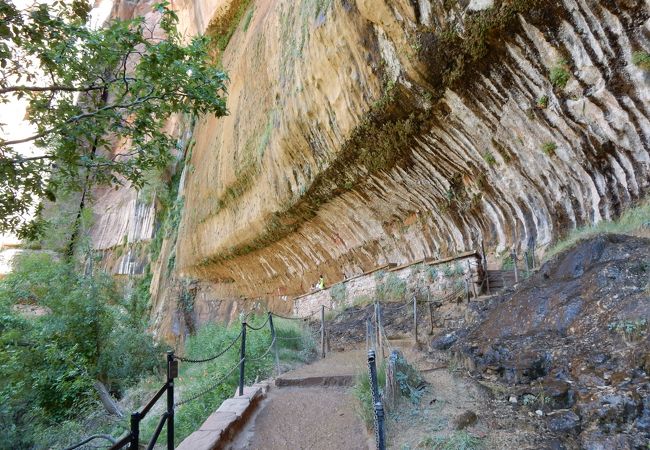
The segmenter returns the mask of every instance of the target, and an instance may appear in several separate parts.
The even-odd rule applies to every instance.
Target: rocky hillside
[[[427,436],[459,414],[462,405],[472,408],[478,417],[478,424],[469,431],[474,435],[486,437],[484,448],[577,450],[646,449],[650,436],[650,239],[624,235],[604,234],[584,240],[553,258],[528,278],[499,295],[458,302],[450,301],[435,308],[430,329],[426,304],[419,307],[420,346],[413,346],[411,308],[388,303],[382,307],[382,323],[392,343],[408,342],[408,353],[430,374],[432,401],[447,398],[451,410],[442,408],[431,415],[429,402],[421,402],[417,414],[409,411],[408,424],[398,435]],[[375,309],[371,306],[348,308],[327,325],[334,349],[364,345],[366,320],[371,320]],[[473,398],[468,393],[477,390],[484,393]],[[446,320],[453,310],[457,320]],[[454,393],[446,397],[451,386]]]
[[[523,283],[517,291],[475,306],[479,312],[478,324],[473,327],[458,330],[442,339],[434,339],[434,344],[446,346],[457,340],[450,349],[459,355],[476,378],[504,384],[510,402],[540,411],[546,420],[539,425],[544,432],[561,440],[566,448],[611,449],[645,448],[650,440],[650,354],[649,326],[650,312],[650,240],[618,235],[604,235],[583,242],[544,265],[540,271]]]
[[[495,255],[514,248],[542,250],[575,226],[612,218],[647,194],[650,181],[650,39],[650,5],[642,0],[312,0],[217,0],[173,3],[189,34],[203,31],[215,37],[215,55],[230,74],[228,118],[200,117],[183,142],[185,167],[179,188],[177,233],[166,234],[152,283],[158,328],[167,334],[184,321],[173,319],[181,292],[178,279],[196,279],[197,301],[193,302],[203,320],[232,312],[234,300],[262,298],[281,308],[288,297],[306,292],[322,273],[329,284],[388,263],[404,264],[426,257],[438,258],[478,248],[482,241]],[[115,8],[122,15],[146,13],[146,3],[134,8],[125,3]],[[142,228],[154,232],[149,215],[143,214]],[[99,227],[118,228],[113,220]]]

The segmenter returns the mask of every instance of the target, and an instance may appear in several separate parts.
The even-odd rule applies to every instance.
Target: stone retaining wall
[[[483,273],[480,254],[471,252],[449,258],[435,261],[426,259],[404,266],[385,265],[374,270],[327,287],[321,290],[298,297],[294,301],[294,314],[298,316],[306,316],[319,309],[321,305],[334,309],[369,303],[377,299],[384,302],[396,301],[400,302],[411,298],[414,294],[424,297],[443,297],[458,288],[464,288],[467,279],[470,290],[479,289]]]

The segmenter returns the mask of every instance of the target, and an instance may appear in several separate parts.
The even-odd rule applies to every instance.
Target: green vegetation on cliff
[[[650,229],[650,201],[646,200],[635,207],[624,212],[620,217],[613,220],[603,220],[594,225],[589,225],[576,228],[568,233],[561,239],[556,242],[544,255],[544,259],[547,260],[554,256],[571,247],[581,240],[603,233],[626,234],[632,234],[643,229]]]

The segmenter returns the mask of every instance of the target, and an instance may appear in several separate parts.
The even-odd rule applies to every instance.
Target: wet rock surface
[[[462,333],[450,349],[468,367],[475,378],[496,383],[509,393],[514,392],[520,395],[523,406],[533,413],[539,409],[546,414],[546,429],[549,445],[553,442],[566,448],[605,449],[646,449],[650,440],[650,395],[648,320],[650,316],[650,240],[621,235],[602,235],[579,243],[576,247],[559,255],[544,265],[541,270],[520,284],[517,290],[470,306],[477,312],[479,319],[464,337]],[[433,338],[432,346],[439,349],[449,332]]]

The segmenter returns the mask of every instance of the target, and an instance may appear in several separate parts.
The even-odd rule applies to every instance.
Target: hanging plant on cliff
[[[10,1],[0,0],[0,107],[5,109],[22,101],[27,103],[27,119],[34,129],[20,136],[0,123],[0,232],[15,232],[24,237],[34,237],[44,230],[41,219],[29,219],[30,211],[36,210],[44,197],[54,202],[58,191],[74,189],[85,192],[89,185],[100,183],[114,185],[130,183],[139,188],[143,183],[143,171],[157,167],[164,167],[170,160],[175,141],[163,128],[167,120],[174,113],[212,113],[220,116],[226,114],[225,95],[226,74],[210,64],[208,57],[208,38],[201,36],[185,41],[177,29],[178,17],[163,3],[155,5],[155,19],[112,20],[98,30],[88,26],[90,6],[86,0],[58,1],[51,4],[35,4],[21,10]],[[14,146],[31,142],[37,149],[37,155],[24,156]]]

